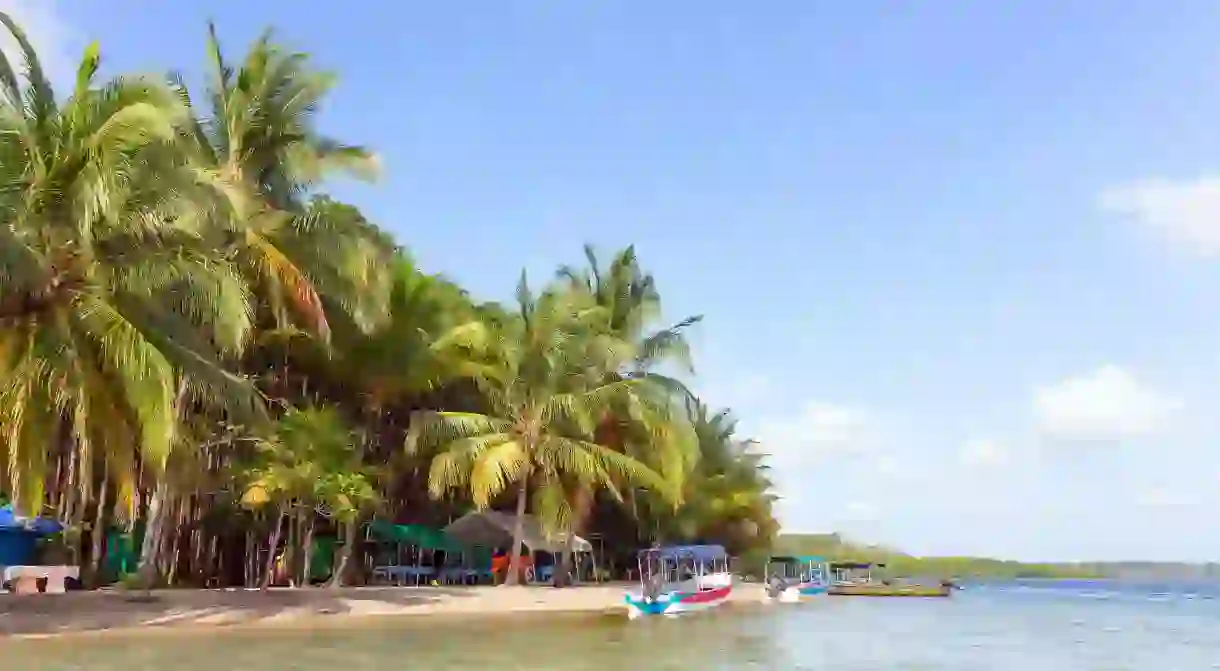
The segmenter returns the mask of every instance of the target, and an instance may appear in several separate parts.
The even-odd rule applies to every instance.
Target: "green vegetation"
[[[974,557],[916,557],[895,550],[846,542],[836,534],[782,534],[775,541],[776,552],[780,554],[812,555],[824,557],[830,560],[850,560],[885,564],[884,575],[947,578],[975,578],[998,579],[1033,578],[1098,578],[1110,575],[1104,564],[1046,563],[1026,563]]]
[[[207,91],[189,91],[177,78],[123,76],[99,82],[100,49],[90,46],[66,95],[53,90],[20,27],[0,13],[23,53],[24,72],[0,55],[0,377],[0,485],[24,511],[51,513],[77,530],[63,539],[91,585],[101,582],[107,536],[120,535],[139,556],[140,584],[268,585],[278,561],[298,583],[308,582],[314,548],[338,545],[333,585],[352,580],[361,531],[373,518],[438,526],[475,507],[536,514],[552,531],[599,531],[607,548],[620,553],[653,542],[723,542],[733,553],[765,552],[777,530],[762,457],[737,433],[728,412],[712,409],[659,369],[690,369],[684,333],[699,317],[658,328],[661,295],[629,247],[604,265],[586,248],[586,265],[560,267],[551,283],[534,292],[522,276],[514,305],[480,302],[453,282],[420,269],[403,246],[350,205],[330,199],[318,188],[338,172],[371,178],[378,165],[370,151],[324,136],[313,121],[334,79],[311,69],[308,55],[284,50],[267,35],[232,61],[209,30]]]

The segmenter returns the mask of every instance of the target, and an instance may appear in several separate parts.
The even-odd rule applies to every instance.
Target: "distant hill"
[[[979,557],[920,557],[882,546],[851,542],[836,533],[823,534],[781,534],[776,540],[772,551],[776,554],[813,555],[833,560],[853,560],[883,563],[887,574],[905,576],[1009,579],[1014,578],[1110,578],[1156,580],[1220,579],[1220,563],[1198,564],[1129,561],[1113,562],[1057,563],[1052,562],[1030,563]]]
[[[1107,574],[1119,578],[1135,580],[1220,580],[1220,563],[1212,562],[1199,564],[1175,562],[1122,561],[1101,563]]]

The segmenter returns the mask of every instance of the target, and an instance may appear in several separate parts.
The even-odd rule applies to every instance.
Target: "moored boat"
[[[826,594],[832,596],[903,597],[950,597],[954,586],[945,580],[935,585],[927,585],[874,579],[872,574],[873,564],[865,562],[837,562],[830,565],[833,581]],[[879,564],[877,568],[885,568]]]
[[[796,602],[827,593],[830,586],[829,571],[823,558],[811,556],[774,556],[769,559],[767,566],[767,582],[766,593],[769,600],[789,603]]]
[[[830,587],[827,594],[834,596],[906,597],[949,597],[953,589],[946,585],[890,585],[879,583],[872,584],[836,585]]]
[[[732,589],[732,576],[729,571],[728,558],[723,547],[718,545],[688,545],[648,549],[639,552],[640,589],[626,594],[625,601],[630,619],[646,615],[675,615],[707,609],[721,605],[729,599]]]

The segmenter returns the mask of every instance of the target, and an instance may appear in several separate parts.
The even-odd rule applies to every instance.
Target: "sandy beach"
[[[58,635],[102,631],[129,631],[150,629],[272,625],[379,616],[490,617],[519,614],[580,613],[592,615],[625,616],[623,596],[627,583],[557,589],[547,587],[376,587],[330,590],[326,588],[253,590],[160,590],[148,595],[138,592],[117,591],[75,592],[59,595],[26,595],[0,594],[0,636]],[[761,602],[763,590],[757,585],[742,584],[736,588],[730,605]]]

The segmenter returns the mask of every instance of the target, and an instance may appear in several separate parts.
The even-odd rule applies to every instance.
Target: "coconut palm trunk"
[[[90,587],[96,587],[100,585],[105,563],[106,505],[109,478],[103,477],[97,495],[95,513],[92,527],[90,531],[90,566],[86,583]]]
[[[524,542],[525,520],[525,514],[527,498],[528,478],[523,476],[518,486],[515,517],[512,536],[513,540],[511,550],[508,573],[504,584],[510,586],[518,585],[520,581],[521,559],[521,549]]]
[[[339,555],[331,578],[326,587],[334,589],[342,587],[345,573],[353,553],[354,547],[356,543],[359,526],[359,520],[352,520],[344,525],[344,542],[339,551]]]
[[[315,523],[314,514],[313,510],[310,510],[304,522],[303,539],[302,543],[303,551],[301,575],[300,585],[304,587],[310,587],[312,578],[312,563],[314,547]]]
[[[139,580],[145,589],[152,589],[157,580],[160,541],[164,524],[166,501],[168,494],[168,484],[162,479],[156,486],[149,504],[146,526],[140,554],[141,560],[138,571]]]
[[[281,531],[286,514],[285,510],[281,508],[275,515],[275,520],[270,539],[269,550],[260,587],[260,589],[264,591],[268,590],[272,582],[274,574],[277,551],[281,535]]]
[[[574,583],[575,555],[575,532],[569,530],[564,548],[561,554],[560,570],[553,577],[553,583],[559,587],[567,587]]]

